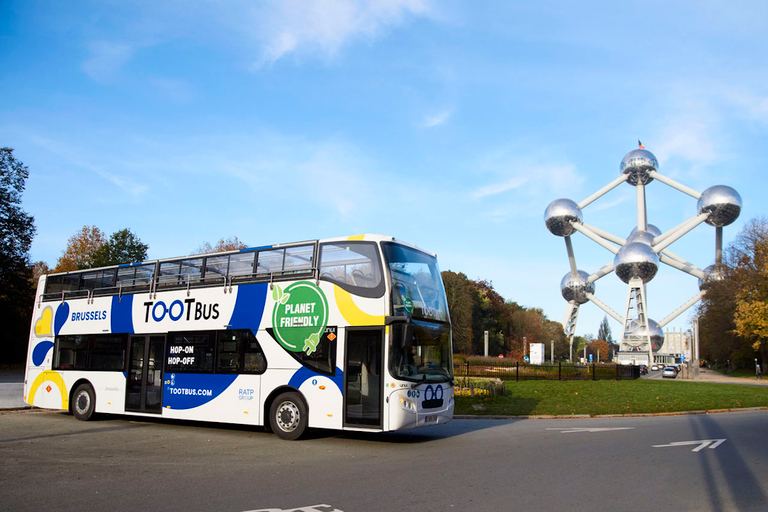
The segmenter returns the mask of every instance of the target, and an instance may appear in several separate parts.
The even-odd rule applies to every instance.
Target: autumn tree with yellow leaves
[[[726,250],[722,271],[722,279],[711,283],[699,308],[702,358],[720,362],[729,361],[732,367],[748,367],[754,364],[754,359],[759,357],[763,364],[768,360],[768,296],[768,219],[756,217],[746,224]]]
[[[735,263],[732,275],[737,286],[736,291],[737,304],[734,319],[736,331],[740,336],[752,342],[752,348],[765,355],[768,348],[768,220],[760,218],[751,221],[742,229],[732,245],[732,252],[731,257]]]

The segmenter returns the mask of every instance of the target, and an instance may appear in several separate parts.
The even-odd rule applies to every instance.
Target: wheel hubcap
[[[276,421],[280,429],[285,432],[290,432],[296,429],[300,420],[300,412],[297,406],[291,402],[282,402],[278,408],[276,414]]]
[[[77,396],[76,404],[77,412],[83,414],[88,410],[90,403],[89,397],[87,393],[82,393]]]

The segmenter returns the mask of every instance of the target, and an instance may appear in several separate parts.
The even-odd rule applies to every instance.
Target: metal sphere
[[[736,220],[739,216],[742,206],[742,199],[736,190],[728,186],[722,185],[716,185],[705,190],[698,201],[698,209],[699,213],[710,213],[709,217],[704,221],[708,224],[717,227],[727,226]]]
[[[661,235],[659,228],[652,224],[648,224],[646,231],[638,230],[638,227],[633,228],[627,240],[628,243],[633,242],[639,242],[651,245],[655,237]]]
[[[616,274],[624,283],[629,283],[630,279],[637,277],[641,279],[643,283],[649,282],[657,273],[659,266],[659,256],[651,249],[650,245],[639,242],[630,242],[625,245],[619,250],[614,259],[614,266]]]
[[[722,280],[724,277],[723,267],[716,265],[710,265],[703,270],[705,275],[704,279],[699,279],[698,282],[699,290],[702,291],[708,289],[713,282]]]
[[[573,222],[582,223],[582,213],[576,202],[569,199],[562,198],[551,202],[546,209],[544,216],[545,223],[550,232],[557,236],[569,236],[575,231],[572,225]]]
[[[585,271],[578,270],[575,276],[569,271],[562,279],[560,284],[562,296],[567,302],[574,301],[579,304],[584,304],[588,302],[587,293],[594,294],[595,290],[595,284],[587,281],[589,276]]]
[[[623,158],[620,165],[620,171],[629,176],[627,181],[635,187],[639,182],[645,185],[651,182],[654,179],[648,175],[649,172],[658,170],[659,165],[657,159],[651,152],[644,149],[636,149],[626,154]]]
[[[635,337],[645,337],[646,334],[650,334],[651,347],[654,352],[658,352],[662,346],[664,341],[664,332],[659,326],[657,322],[651,319],[648,319],[648,329],[640,326],[637,321],[632,321],[630,324],[628,335]],[[637,347],[637,341],[632,345]]]

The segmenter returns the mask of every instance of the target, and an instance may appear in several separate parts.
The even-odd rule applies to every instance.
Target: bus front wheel
[[[82,421],[87,421],[92,418],[95,408],[95,394],[93,388],[88,384],[81,384],[76,389],[72,396],[71,411],[75,418]]]
[[[280,395],[275,399],[270,408],[270,425],[274,433],[282,439],[289,440],[294,440],[299,438],[306,431],[308,411],[305,404],[298,393],[285,393]]]

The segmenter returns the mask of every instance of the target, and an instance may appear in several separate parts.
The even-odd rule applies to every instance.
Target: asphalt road
[[[111,512],[126,510],[245,511],[262,509],[295,510],[322,503],[324,511],[569,510],[609,511],[635,509],[682,511],[764,511],[768,502],[768,443],[766,439],[767,411],[655,417],[549,420],[456,420],[444,426],[396,434],[345,433],[317,431],[308,440],[284,442],[269,434],[238,427],[164,421],[136,421],[121,417],[107,417],[91,422],[79,422],[66,413],[46,411],[0,411],[0,509],[11,511],[48,509]],[[672,443],[700,441],[680,446]]]

